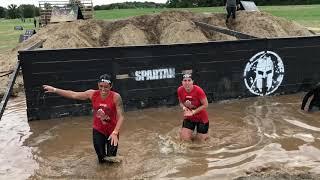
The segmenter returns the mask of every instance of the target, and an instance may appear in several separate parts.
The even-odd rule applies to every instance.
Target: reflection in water
[[[35,169],[39,167],[33,156],[32,147],[26,146],[22,143],[31,135],[30,128],[27,122],[26,108],[25,101],[21,99],[14,99],[10,100],[5,111],[0,123],[0,179],[25,179],[34,173]]]
[[[0,122],[0,144],[2,148],[0,156],[0,179],[25,179],[29,177],[33,179],[54,178],[77,179],[141,179],[145,178],[166,179],[183,179],[187,178],[196,179],[231,179],[240,175],[244,175],[247,170],[255,167],[276,164],[296,168],[303,167],[314,173],[320,172],[320,132],[319,113],[308,114],[302,113],[299,109],[302,94],[268,97],[261,97],[226,101],[210,104],[208,110],[210,122],[209,134],[210,138],[206,145],[198,142],[187,143],[179,141],[178,132],[182,123],[180,109],[177,107],[149,109],[129,112],[125,113],[126,119],[120,136],[119,153],[124,158],[121,163],[98,165],[92,144],[91,116],[53,120],[35,121],[27,123],[24,98],[11,100],[3,118]]]

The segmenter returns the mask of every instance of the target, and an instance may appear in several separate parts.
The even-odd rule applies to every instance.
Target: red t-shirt
[[[202,88],[196,85],[193,85],[193,89],[188,93],[183,86],[180,86],[177,91],[178,97],[181,103],[182,102],[184,105],[186,101],[190,101],[192,107],[188,109],[195,109],[202,105],[200,100],[206,98],[206,95]],[[206,110],[207,109],[204,109],[192,116],[184,117],[186,119],[197,122],[207,123],[208,121],[208,114]]]
[[[117,123],[117,113],[116,106],[114,100],[114,98],[115,92],[111,91],[109,95],[104,99],[101,98],[100,91],[98,90],[96,91],[95,91],[91,99],[92,103],[93,111],[93,128],[100,132],[101,133],[106,135],[107,136],[111,135]],[[102,109],[106,115],[108,115],[110,119],[104,124],[102,122],[96,113],[99,109]]]

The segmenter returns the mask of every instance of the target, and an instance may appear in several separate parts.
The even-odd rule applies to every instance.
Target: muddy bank
[[[320,176],[316,174],[308,172],[308,168],[304,168],[298,169],[290,168],[277,164],[269,164],[263,166],[257,167],[253,169],[246,171],[246,175],[239,177],[233,179],[236,180],[319,180]]]

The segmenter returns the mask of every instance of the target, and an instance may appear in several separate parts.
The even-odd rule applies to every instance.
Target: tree
[[[17,5],[13,4],[10,4],[8,7],[8,11],[7,9],[8,14],[8,18],[13,19],[17,18],[18,16],[19,18],[18,13]]]
[[[6,8],[0,6],[0,18],[5,18],[6,16]]]
[[[21,17],[26,18],[33,18],[35,16],[35,12],[36,8],[34,5],[28,5],[22,4],[24,5],[20,5],[19,8],[18,7]]]
[[[35,7],[35,14],[36,18],[38,16],[40,16],[40,8],[39,7]]]

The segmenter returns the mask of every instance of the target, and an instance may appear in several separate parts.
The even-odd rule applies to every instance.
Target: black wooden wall
[[[45,119],[67,116],[87,115],[91,113],[90,102],[86,102],[66,99],[53,94],[43,94],[42,85],[46,84],[65,89],[80,91],[92,88],[96,89],[98,76],[105,73],[113,74],[117,79],[114,84],[114,90],[121,93],[126,109],[152,107],[168,104],[177,104],[176,89],[181,83],[181,72],[185,70],[192,70],[196,83],[202,87],[207,94],[209,101],[251,96],[255,96],[246,87],[244,81],[244,70],[251,57],[262,51],[273,51],[281,57],[284,65],[284,78],[280,86],[273,94],[297,92],[308,88],[320,79],[320,36],[312,37],[281,38],[273,39],[261,39],[184,44],[141,46],[94,48],[69,49],[20,51],[19,56],[22,66],[27,103],[28,120]],[[175,78],[171,78],[156,80],[136,81],[134,72],[138,70],[150,70],[164,68],[175,68]]]

